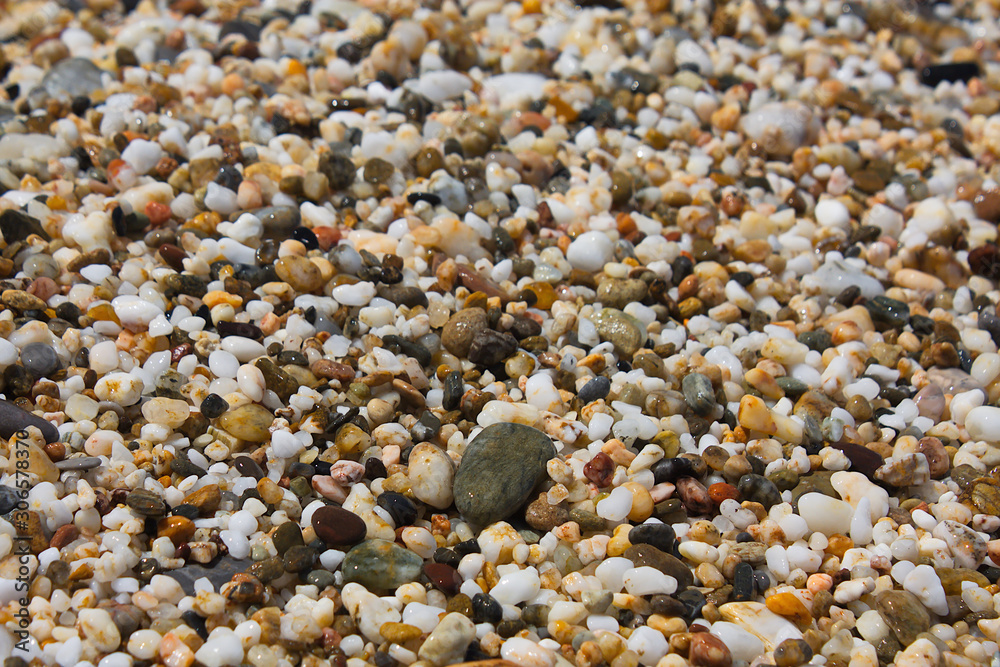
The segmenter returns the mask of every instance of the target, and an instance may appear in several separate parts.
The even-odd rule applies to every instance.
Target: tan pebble
[[[898,286],[923,292],[930,292],[934,293],[943,292],[946,287],[945,283],[941,280],[929,274],[913,269],[899,269],[893,276],[893,283]]]
[[[758,390],[761,394],[767,398],[777,400],[784,396],[784,392],[778,384],[773,376],[758,368],[753,368],[746,372],[744,376],[745,381],[751,386]]]
[[[142,405],[142,415],[149,423],[162,425],[174,429],[180,427],[188,418],[190,414],[190,406],[186,401],[161,397],[154,397]]]
[[[748,429],[770,434],[774,434],[777,430],[777,425],[774,419],[763,400],[757,397],[747,395],[741,399],[738,414],[738,420],[741,426]]]
[[[263,501],[268,504],[278,504],[284,496],[282,489],[271,479],[265,477],[260,480],[257,485],[257,490],[260,494]]]

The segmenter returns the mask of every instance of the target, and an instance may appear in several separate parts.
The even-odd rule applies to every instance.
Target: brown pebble
[[[337,381],[346,386],[349,383],[355,379],[355,370],[349,365],[337,362],[327,359],[320,359],[311,364],[310,369],[313,374],[320,378]]]
[[[57,529],[49,543],[49,547],[61,549],[76,540],[81,535],[79,530],[74,524],[66,524]]]
[[[938,479],[944,477],[950,471],[951,463],[948,454],[941,440],[935,437],[924,437],[918,443],[918,453],[922,453],[926,457],[929,467],[930,476],[934,479]]]
[[[983,189],[979,191],[973,200],[973,204],[976,215],[980,218],[995,223],[1000,221],[1000,188],[992,187],[993,188]]]
[[[340,507],[332,506],[319,507],[312,515],[311,522],[317,536],[330,546],[344,546],[358,543],[366,537],[367,527],[364,521],[357,515]]]
[[[689,661],[693,667],[730,667],[732,663],[732,656],[730,651],[723,641],[717,637],[706,632],[700,632],[691,634],[689,650]]]
[[[189,541],[193,538],[196,528],[194,522],[187,518],[182,516],[170,516],[159,520],[157,524],[157,537],[166,537],[170,539],[176,548]]]
[[[184,499],[184,503],[192,505],[198,509],[201,515],[206,516],[213,514],[219,507],[221,500],[221,491],[219,486],[215,484],[210,484],[195,491],[188,495]]]
[[[56,441],[56,442],[48,443],[44,445],[43,450],[53,462],[61,461],[65,458],[66,452],[66,447],[64,443]]]
[[[424,564],[424,571],[430,581],[438,588],[447,595],[451,596],[457,594],[463,581],[462,577],[455,568],[443,563],[430,562]]]

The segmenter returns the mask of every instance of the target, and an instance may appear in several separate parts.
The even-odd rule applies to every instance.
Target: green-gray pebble
[[[362,542],[349,551],[341,565],[345,583],[358,583],[370,590],[392,590],[404,584],[418,580],[422,571],[423,559],[412,551],[385,540],[373,539]]]
[[[546,477],[546,462],[557,454],[549,437],[537,429],[520,424],[500,423],[488,426],[475,437],[464,454],[454,480],[455,505],[461,514],[472,523],[486,525],[505,519],[515,513],[528,498],[537,484]]]

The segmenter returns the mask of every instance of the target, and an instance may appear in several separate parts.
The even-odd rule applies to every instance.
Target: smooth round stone
[[[317,509],[312,515],[311,522],[316,535],[329,546],[341,546],[355,544],[363,540],[367,532],[367,527],[361,517],[350,511],[337,506],[328,505]]]
[[[235,378],[240,365],[240,363],[234,355],[224,350],[215,350],[209,356],[209,368],[216,377],[221,378]]]
[[[49,255],[43,254],[37,254],[30,257],[25,260],[22,269],[28,277],[34,279],[40,277],[46,277],[54,279],[59,275],[60,267]]]
[[[636,526],[629,531],[628,539],[633,545],[640,544],[648,544],[666,553],[670,553],[675,542],[676,537],[675,532],[669,524],[654,524],[653,523]]]
[[[743,116],[741,123],[742,128],[752,140],[756,142],[771,155],[791,155],[795,149],[814,140],[819,132],[820,124],[808,107],[799,102],[772,102],[761,106]]]
[[[401,527],[411,525],[417,520],[418,510],[414,502],[402,494],[391,491],[386,491],[378,496],[377,501],[378,506],[387,512],[392,519],[396,527]]]
[[[646,296],[648,289],[647,284],[641,279],[605,279],[600,282],[597,292],[597,298],[604,306],[621,309],[634,302],[640,302]]]
[[[1000,441],[1000,408],[989,406],[982,406],[971,409],[966,416],[965,425],[971,440],[993,442]]]
[[[166,505],[162,498],[150,491],[142,489],[136,489],[127,495],[125,501],[127,505],[137,513],[143,516],[159,516],[165,513],[166,509]]]
[[[102,76],[104,72],[92,62],[85,58],[76,57],[63,60],[52,66],[42,79],[41,84],[52,97],[74,97],[87,96],[102,87]]]
[[[370,590],[393,590],[404,584],[419,580],[422,571],[423,561],[420,556],[405,548],[385,540],[375,539],[364,541],[348,552],[341,566],[345,583],[358,583]]]
[[[147,328],[153,319],[164,314],[162,309],[154,303],[145,300],[138,297],[125,295],[115,298],[112,303],[116,315],[123,326],[132,330],[138,330],[142,328]]]
[[[930,626],[930,615],[915,595],[906,591],[889,590],[881,592],[876,598],[876,609],[895,634],[902,645],[906,646],[912,643],[921,632],[926,632]]]
[[[815,207],[815,214],[817,222],[824,227],[849,228],[851,219],[850,213],[845,205],[841,202],[835,199],[826,199],[817,203]]]
[[[715,393],[711,382],[708,377],[700,373],[690,373],[682,380],[682,388],[685,399],[695,414],[706,415],[713,410],[716,404]]]
[[[38,377],[46,377],[58,369],[60,365],[58,356],[52,347],[43,343],[30,343],[23,348],[21,352],[21,362],[27,370]]]
[[[580,234],[570,245],[565,256],[573,268],[592,273],[600,271],[609,262],[614,258],[614,243],[606,233],[595,231]]]
[[[473,341],[478,333],[488,328],[488,319],[485,311],[479,308],[465,308],[452,315],[442,331],[441,341],[443,346],[450,352],[460,358],[467,358]]]
[[[0,485],[0,515],[6,514],[16,507],[20,499],[20,495],[17,489],[4,485]]]
[[[0,437],[9,439],[16,433],[30,426],[34,426],[40,430],[47,443],[59,441],[59,431],[52,423],[36,415],[21,408],[12,402],[0,398]]]
[[[187,419],[190,413],[190,405],[184,400],[156,397],[145,402],[142,406],[142,414],[149,423],[164,425],[170,428],[175,429],[182,425]]]
[[[617,354],[630,358],[640,348],[645,341],[645,329],[637,319],[619,310],[610,308],[605,308],[590,317],[598,334],[603,341],[611,342]]]
[[[335,577],[334,573],[323,570],[314,570],[308,574],[306,578],[307,583],[317,586],[322,592],[322,590],[335,584]]]
[[[741,477],[738,483],[738,489],[745,500],[762,504],[764,508],[769,510],[772,506],[781,502],[781,495],[774,483],[768,479],[760,475],[752,474],[746,474]]]
[[[79,457],[66,459],[55,463],[55,466],[60,470],[88,470],[98,467],[101,463],[100,457]]]
[[[235,437],[252,442],[265,442],[270,436],[269,429],[275,417],[263,406],[252,404],[248,404],[226,413],[219,420],[219,426]]]
[[[142,381],[128,373],[111,373],[99,379],[94,388],[95,395],[102,401],[108,401],[123,406],[131,406],[139,401],[144,385]]]
[[[408,474],[413,494],[417,499],[437,509],[445,509],[450,506],[453,500],[452,489],[454,474],[454,465],[451,459],[441,448],[429,443],[420,443],[411,450],[408,461]]]
[[[272,535],[272,542],[279,556],[283,556],[291,548],[297,546],[302,546],[304,543],[301,528],[293,521],[289,521],[282,524],[276,529]]]
[[[220,396],[214,393],[208,395],[202,402],[200,406],[200,410],[203,416],[208,419],[215,419],[221,416],[230,407],[228,402]]]
[[[280,258],[275,265],[275,270],[279,278],[300,292],[311,292],[320,288],[323,284],[322,274],[318,266],[305,257],[293,255]]]
[[[473,523],[484,526],[511,516],[524,504],[537,484],[546,477],[546,463],[557,454],[550,438],[539,430],[521,424],[499,423],[488,426],[475,437],[464,454],[455,477],[454,492],[456,507],[463,516]]]
[[[621,556],[632,561],[635,567],[652,567],[673,578],[677,581],[677,591],[680,592],[693,585],[694,577],[691,569],[685,562],[674,556],[661,550],[650,544],[633,544]]]

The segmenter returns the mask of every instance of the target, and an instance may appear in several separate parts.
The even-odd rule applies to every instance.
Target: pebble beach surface
[[[264,0],[16,0],[0,7],[0,380],[0,653],[4,667],[289,666],[774,667],[998,667],[1000,621],[1000,248],[998,3],[643,0],[476,0]]]

